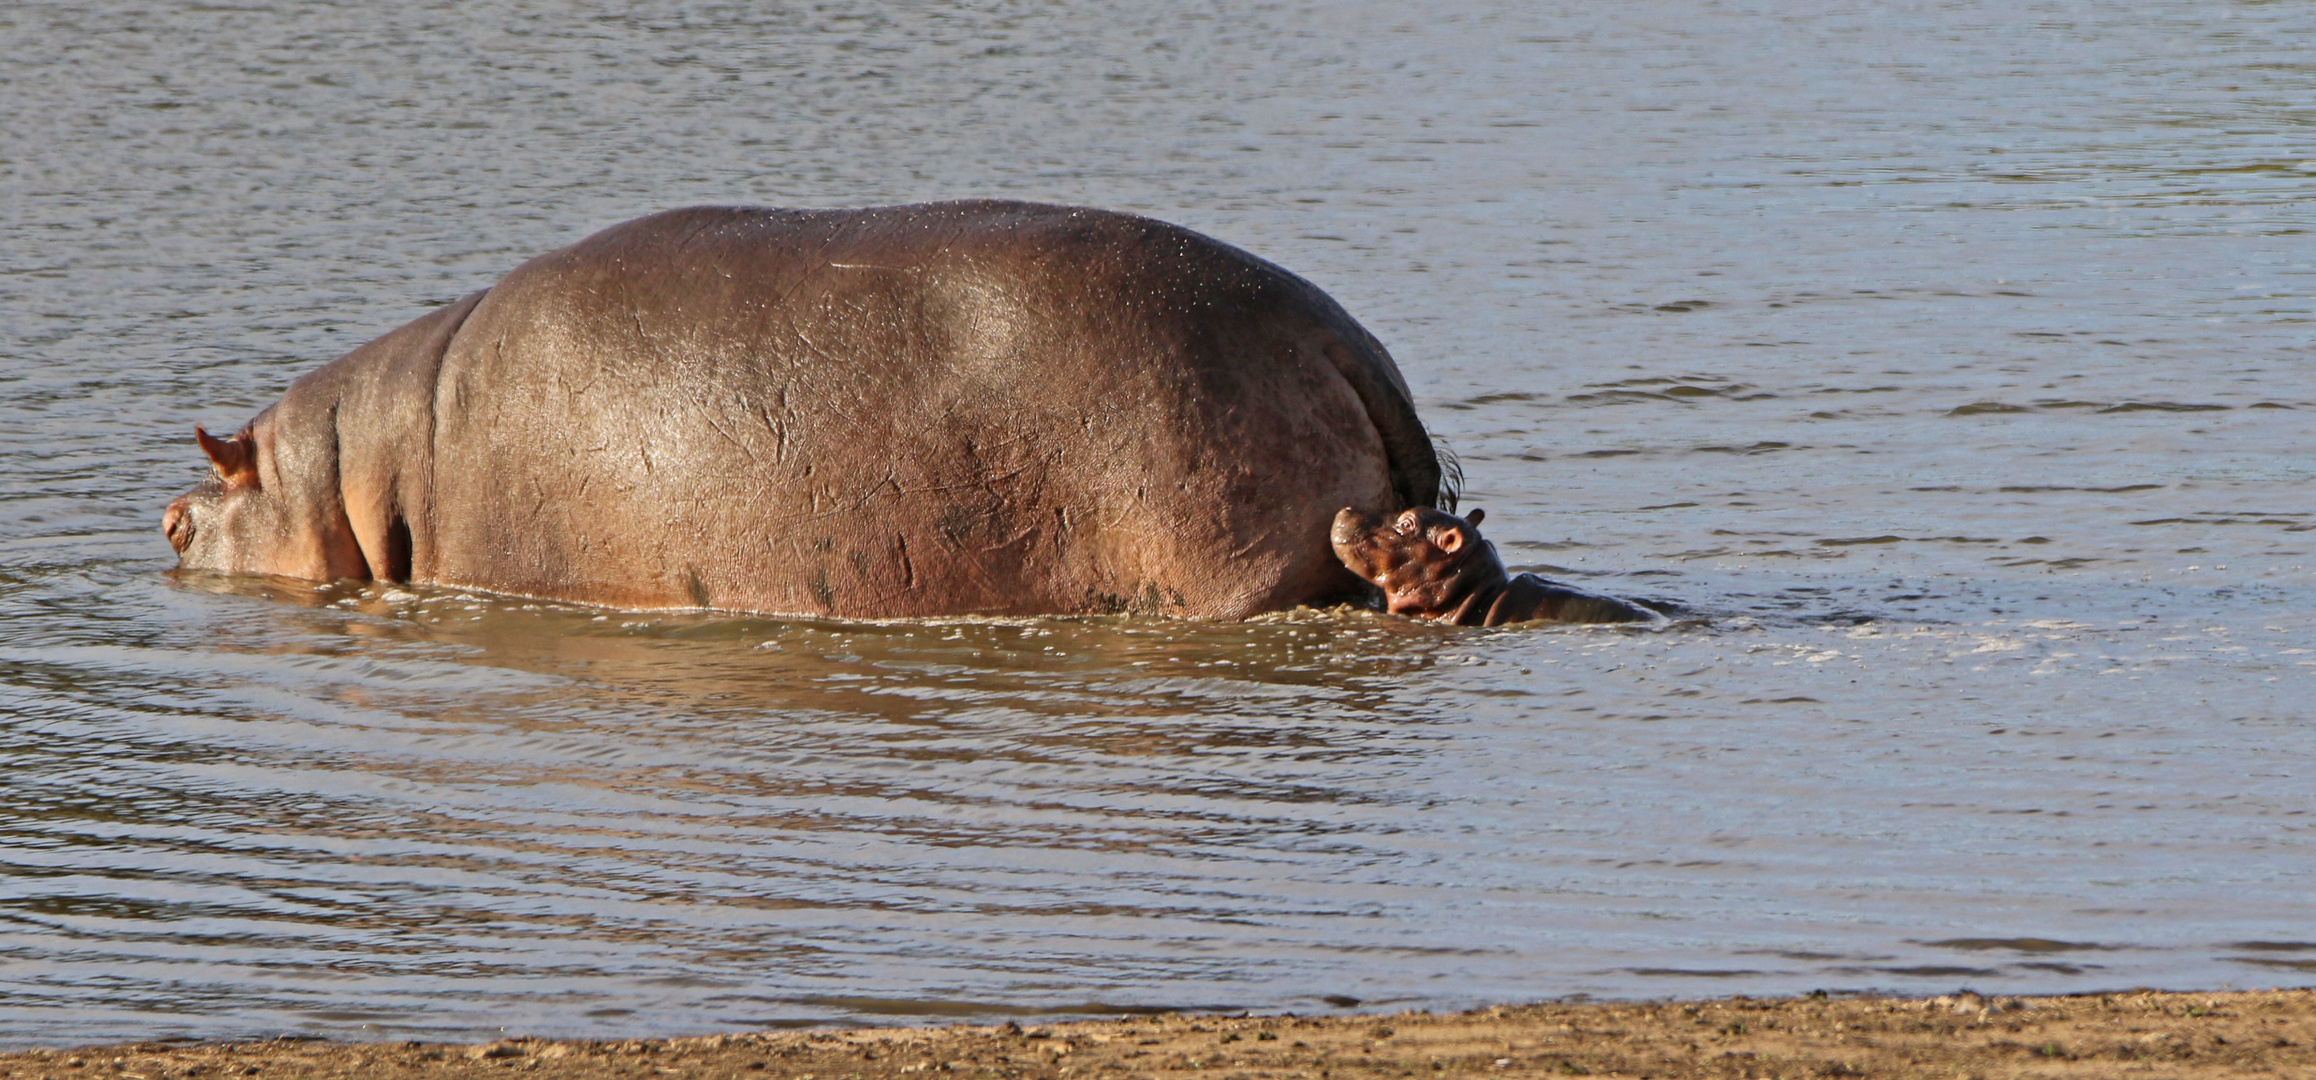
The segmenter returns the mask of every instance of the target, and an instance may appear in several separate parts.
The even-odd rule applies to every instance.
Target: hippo
[[[1400,372],[1382,345],[1321,290],[1278,266],[1188,229],[1125,213],[1001,200],[833,210],[698,206],[641,217],[526,262],[493,286],[431,312],[307,374],[230,438],[195,430],[211,473],[167,508],[162,526],[184,569],[441,585],[633,610],[704,609],[834,618],[1126,613],[1228,619],[1373,595],[1327,548],[1334,509],[1347,503],[1387,514],[1452,498]]]
[[[1657,620],[1656,614],[1629,602],[1580,590],[1526,573],[1510,577],[1491,543],[1481,538],[1476,527],[1485,517],[1484,509],[1473,508],[1465,518],[1427,506],[1411,507],[1391,516],[1346,506],[1339,510],[1329,531],[1332,548],[1345,567],[1381,588],[1387,612],[1472,626],[1496,626],[1525,622],[1613,623]]]

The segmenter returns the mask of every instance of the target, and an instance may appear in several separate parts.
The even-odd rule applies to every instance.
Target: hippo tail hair
[[[1432,448],[1438,464],[1439,482],[1434,507],[1451,514],[1455,513],[1465,484],[1465,477],[1460,458],[1444,436],[1434,434],[1431,439]]]

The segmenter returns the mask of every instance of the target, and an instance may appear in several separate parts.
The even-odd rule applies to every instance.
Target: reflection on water
[[[1682,4],[1543,14],[1518,5],[1338,6],[1320,28],[1294,9],[830,12],[18,8],[5,12],[0,243],[0,499],[0,1040],[313,1032],[352,1037],[663,1034],[790,1024],[1192,1008],[1445,1007],[1546,997],[2295,985],[2311,980],[2312,491],[2310,185],[2304,8],[2252,3],[1854,15]],[[196,475],[190,424],[237,425],[299,372],[588,228],[681,202],[858,204],[968,193],[1093,202],[1159,213],[1274,257],[1333,291],[1394,349],[1431,425],[1458,449],[1508,564],[1687,606],[1674,626],[1471,632],[1340,610],[1218,625],[1104,619],[827,623],[598,610],[461,593],[168,574],[157,509]]]

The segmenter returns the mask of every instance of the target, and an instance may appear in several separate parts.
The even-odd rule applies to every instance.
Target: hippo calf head
[[[1329,536],[1336,555],[1350,570],[1382,588],[1388,612],[1431,618],[1451,611],[1475,592],[1505,584],[1508,574],[1491,546],[1480,539],[1476,527],[1484,518],[1484,511],[1475,509],[1463,518],[1429,507],[1414,507],[1389,518],[1347,507],[1337,513]]]
[[[1390,518],[1346,508],[1337,514],[1330,534],[1333,550],[1346,567],[1383,589],[1387,610],[1394,614],[1447,621],[1466,626],[1497,626],[1536,621],[1575,623],[1662,622],[1657,614],[1634,603],[1564,585],[1525,573],[1511,578],[1491,545],[1479,537],[1476,526],[1485,516],[1476,508],[1465,519],[1427,507],[1417,507]]]
[[[196,440],[209,459],[212,474],[168,505],[161,527],[179,557],[180,568],[277,575],[319,580],[369,576],[366,563],[347,523],[343,502],[336,491],[334,460],[334,448],[313,447],[306,453],[286,452],[272,429],[270,412],[229,438],[220,439],[197,427]]]

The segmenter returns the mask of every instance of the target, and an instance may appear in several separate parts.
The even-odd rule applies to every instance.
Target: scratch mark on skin
[[[1234,561],[1242,559],[1270,538],[1266,534],[1260,534],[1250,538],[1242,545],[1232,550],[1229,558]]]
[[[976,479],[928,485],[918,490],[930,492],[946,492],[966,489],[987,490],[1002,502],[1009,503],[1009,499],[994,489],[996,484],[1014,479],[1035,467],[1035,463],[1017,467],[1008,471]]]
[[[698,220],[693,223],[683,235],[675,240],[675,246],[682,248],[691,246],[702,234],[719,227],[723,222],[713,220]]]
[[[818,509],[822,497],[816,489],[813,494],[815,509],[807,515],[793,520],[767,538],[768,542],[777,542],[781,537],[789,535],[801,528],[828,518],[858,512],[888,487],[897,496],[905,496],[906,492],[899,483],[893,467],[889,466],[885,477],[873,483],[855,499],[844,505],[832,505],[826,510]]]
[[[980,553],[990,553],[1003,551],[1011,548],[1034,545],[1039,529],[1033,524],[1025,524],[1011,535],[998,542],[985,544],[979,549]]]
[[[712,413],[705,417],[707,425],[720,436],[744,453],[753,464],[758,460],[752,448],[729,432]]]
[[[795,332],[797,338],[813,353],[822,359],[837,363],[838,358],[817,344],[799,327]]]
[[[907,494],[897,480],[897,467],[888,464],[885,476],[869,485],[852,505],[851,509],[857,509],[865,505],[886,487],[890,487],[897,496]]]
[[[1259,586],[1247,586],[1230,590],[1222,596],[1224,603],[1219,606],[1224,610],[1240,613],[1229,617],[1243,617],[1247,614],[1262,610],[1259,603],[1269,597],[1269,590]]]
[[[760,421],[775,441],[773,451],[775,463],[785,463],[789,448],[789,437],[786,422],[774,417],[774,407],[759,405],[755,411]],[[780,387],[775,390],[776,408],[781,417],[788,417],[786,387]]]

